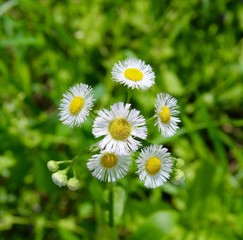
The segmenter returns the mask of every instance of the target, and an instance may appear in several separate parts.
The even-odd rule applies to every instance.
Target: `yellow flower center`
[[[114,167],[117,163],[118,159],[117,159],[116,155],[115,155],[111,153],[107,153],[102,156],[100,162],[101,160],[101,165],[106,168],[110,168]]]
[[[162,166],[160,159],[154,156],[150,158],[147,161],[146,165],[146,169],[149,174],[153,175],[157,174],[160,170]]]
[[[129,68],[125,70],[124,74],[127,79],[134,81],[141,81],[143,78],[143,74],[139,69],[135,68]]]
[[[70,113],[74,115],[77,115],[83,107],[85,102],[85,100],[81,97],[79,96],[75,96],[77,97],[74,97],[69,106]]]
[[[159,111],[159,116],[162,123],[167,124],[169,123],[171,115],[171,111],[170,110],[167,106],[163,106],[160,112]]]
[[[121,118],[117,118],[110,123],[109,127],[109,131],[112,137],[116,140],[124,140],[130,136],[131,131],[131,127],[129,123],[126,119]]]

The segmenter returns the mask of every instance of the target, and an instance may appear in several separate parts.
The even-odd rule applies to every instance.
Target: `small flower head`
[[[89,112],[92,108],[94,99],[93,98],[93,93],[92,88],[85,84],[77,84],[69,89],[64,93],[63,98],[61,101],[59,109],[60,113],[59,112],[60,119],[63,123],[65,125],[72,127],[76,126],[80,126],[86,119],[89,114]]]
[[[183,167],[185,165],[185,161],[181,158],[174,158],[174,166],[179,169]]]
[[[141,116],[139,111],[134,109],[130,109],[131,104],[126,104],[119,102],[120,103],[113,104],[110,111],[105,109],[99,111],[98,116],[95,120],[93,126],[93,135],[97,138],[101,136],[105,136],[99,143],[99,147],[109,152],[115,152],[120,155],[128,154],[131,151],[136,151],[141,144],[141,143],[133,138],[136,137],[143,139],[146,139],[147,133],[147,129],[145,125],[145,120],[143,116]]]
[[[49,162],[48,160],[47,166],[48,170],[52,172],[54,172],[58,171],[59,167],[56,161],[52,160],[50,160]]]
[[[170,176],[170,174],[172,171],[172,166],[173,166],[171,157],[169,152],[167,152],[167,149],[162,146],[150,145],[142,150],[136,162],[138,166],[138,169],[137,173],[139,177],[140,180],[145,182],[145,187],[150,188],[155,188],[163,185],[167,180]]]
[[[179,113],[177,104],[177,100],[173,97],[166,93],[161,93],[157,95],[157,97],[155,105],[156,111],[155,109],[156,114],[155,115],[157,119],[155,125],[157,125],[161,133],[164,137],[170,137],[174,135],[178,128],[179,128],[177,124],[180,120],[177,116]]]
[[[61,170],[57,171],[58,172],[52,174],[52,179],[55,184],[60,187],[65,186],[66,186],[67,182],[68,179],[65,171],[62,171]]]
[[[175,169],[175,171],[173,171],[174,175],[171,180],[173,184],[178,185],[184,182],[185,180],[185,176],[184,172],[180,169]]]
[[[130,88],[134,89],[135,88],[144,90],[150,88],[154,83],[155,76],[153,71],[150,65],[145,64],[145,62],[139,59],[133,58],[129,58],[127,59],[119,62],[115,64],[112,70],[112,77],[114,81],[118,82],[127,86]]]
[[[67,183],[67,187],[72,191],[74,191],[78,190],[81,186],[79,179],[75,178],[77,177],[73,177],[69,179]]]
[[[113,182],[114,182],[123,177],[127,174],[129,167],[131,160],[130,162],[130,158],[127,154],[122,156],[112,152],[103,151],[99,154],[96,154],[92,156],[89,160],[87,164],[88,169],[90,170],[92,175],[96,178],[102,181]]]

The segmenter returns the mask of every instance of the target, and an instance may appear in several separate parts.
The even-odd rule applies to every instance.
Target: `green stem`
[[[97,151],[97,143],[94,144],[84,149],[80,152],[81,153],[77,155],[72,159],[71,160],[72,164],[73,163],[79,158],[83,155],[89,153]]]
[[[73,161],[71,160],[64,160],[60,161],[55,162],[59,165],[60,164],[71,163]]]
[[[97,117],[94,113],[90,112],[90,116],[91,116],[93,120]]]
[[[110,183],[109,186],[109,225],[112,229],[114,226],[114,196],[113,187],[113,183]]]
[[[130,103],[131,98],[132,94],[132,90],[130,89],[128,89],[128,93],[126,103]]]
[[[65,169],[61,170],[65,175],[66,175],[70,168],[70,166],[66,167]]]
[[[146,119],[146,123],[148,123],[155,119],[155,116],[150,117],[147,121]]]

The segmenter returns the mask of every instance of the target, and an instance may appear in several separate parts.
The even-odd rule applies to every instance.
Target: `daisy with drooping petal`
[[[123,177],[127,174],[131,161],[129,156],[127,155],[122,156],[111,152],[103,151],[99,154],[96,154],[92,156],[89,160],[87,164],[87,166],[93,176],[101,181],[114,182]]]
[[[155,188],[161,186],[169,179],[173,164],[172,163],[172,159],[169,152],[168,152],[166,147],[165,149],[162,145],[156,146],[158,145],[150,145],[142,150],[137,160],[136,161],[138,168],[137,174],[139,175],[139,179],[145,183],[145,187],[150,188]]]
[[[177,101],[175,98],[170,95],[166,93],[159,93],[156,100],[155,107],[155,112],[156,112],[155,116],[157,117],[155,125],[157,125],[159,129],[159,130],[164,137],[170,137],[175,134],[175,133],[179,127],[178,127],[177,123],[181,120],[177,117],[176,117],[179,113],[180,112],[176,109],[178,108]]]
[[[119,62],[115,64],[112,70],[112,77],[114,81],[118,82],[127,86],[130,88],[134,89],[134,88],[146,90],[154,84],[155,75],[150,65],[146,64],[145,63],[145,62],[139,59],[133,58],[129,58],[127,59]]]
[[[59,109],[60,113],[59,112],[60,119],[63,123],[65,125],[72,127],[76,126],[80,126],[86,119],[89,114],[89,112],[92,108],[94,99],[93,98],[93,91],[91,87],[85,84],[77,84],[69,89],[64,93],[63,98],[61,101]]]
[[[133,137],[137,137],[142,139],[146,139],[147,134],[147,130],[144,117],[140,115],[139,111],[135,109],[130,109],[131,104],[125,104],[121,102],[112,105],[110,111],[106,109],[100,110],[97,117],[94,122],[92,131],[94,136],[97,138],[103,136],[105,137],[99,142],[99,147],[109,152],[114,152],[118,154],[126,154],[132,151],[136,151],[139,147],[142,144]]]

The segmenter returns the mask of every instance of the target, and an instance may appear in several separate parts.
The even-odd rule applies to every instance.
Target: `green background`
[[[88,239],[128,239],[223,240],[243,239],[243,96],[243,2],[239,0],[192,0],[188,1],[174,0],[169,1],[145,0],[126,1],[118,0],[66,1],[36,0],[7,0],[0,3],[0,222],[0,239],[58,239],[65,240]],[[108,206],[107,197],[107,183],[102,183],[92,177],[85,164],[89,156],[83,156],[77,163],[78,174],[81,180],[82,188],[74,193],[65,187],[60,189],[51,181],[51,174],[45,166],[50,159],[58,160],[71,159],[96,141],[91,134],[92,118],[79,127],[72,129],[62,125],[58,118],[58,106],[63,93],[73,84],[84,83],[91,85],[95,92],[95,111],[118,101],[125,101],[127,94],[127,88],[111,80],[111,69],[116,62],[127,57],[137,57],[150,64],[156,74],[156,84],[147,91],[134,90],[131,102],[147,119],[154,114],[153,103],[158,92],[167,92],[177,98],[180,108],[180,129],[174,137],[167,139],[161,137],[153,123],[149,125],[148,142],[166,145],[175,157],[182,158],[185,162],[183,169],[187,178],[183,184],[176,186],[169,182],[162,187],[154,190],[146,189],[135,174],[136,166],[132,166],[128,176],[117,182],[115,192],[115,228],[111,229],[108,224],[107,215]]]

